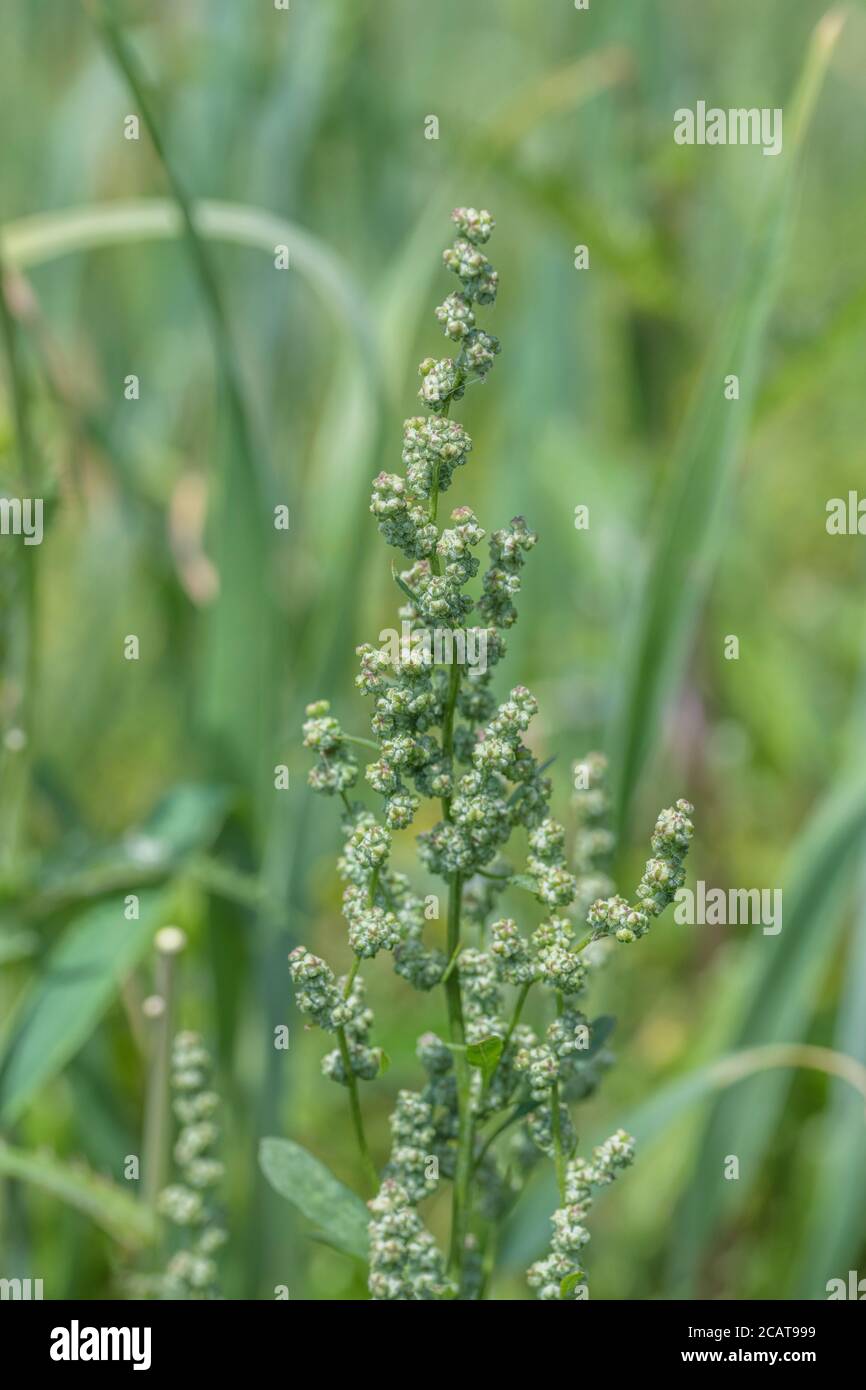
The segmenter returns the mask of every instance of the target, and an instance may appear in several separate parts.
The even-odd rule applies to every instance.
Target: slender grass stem
[[[9,621],[8,652],[5,674],[10,690],[17,686],[20,693],[11,714],[24,738],[19,748],[0,751],[0,771],[4,785],[4,811],[0,833],[0,862],[8,868],[18,856],[18,849],[30,786],[32,729],[36,676],[36,563],[32,549],[25,545],[17,548],[16,563],[23,602],[14,605],[15,610]],[[36,479],[36,450],[33,435],[29,391],[20,352],[18,326],[10,301],[13,282],[0,259],[0,324],[17,439],[21,491],[32,496]]]
[[[199,230],[193,204],[168,155],[155,114],[150,92],[136,57],[123,32],[106,6],[96,0],[87,0],[86,7],[91,13],[108,51],[125,80],[135,100],[179,212],[193,265],[197,274],[204,302],[211,321],[214,345],[224,382],[229,409],[238,444],[244,456],[258,471],[260,484],[266,484],[261,453],[255,446],[240,369],[210,252]]]
[[[143,1172],[142,1193],[145,1204],[152,1209],[155,1205],[158,1194],[165,1185],[167,1173],[170,1125],[170,1089],[171,1053],[174,1019],[174,1001],[178,957],[186,943],[185,935],[176,927],[165,927],[156,935],[157,956],[155,976],[156,996],[163,1006],[153,1022],[152,1048],[143,1127]]]

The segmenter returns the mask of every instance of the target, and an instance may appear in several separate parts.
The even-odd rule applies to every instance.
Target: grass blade
[[[120,898],[104,902],[83,913],[69,928],[45,960],[40,976],[34,981],[15,1018],[0,1061],[0,1124],[11,1125],[23,1112],[38,1089],[59,1072],[89,1036],[112,1001],[122,981],[149,948],[155,932],[164,922],[169,901],[165,893],[141,892],[139,919],[126,921]]]
[[[11,1147],[0,1140],[0,1176],[28,1183],[57,1198],[90,1218],[123,1247],[134,1251],[153,1243],[157,1233],[157,1224],[151,1212],[135,1198],[104,1176],[93,1172],[84,1165],[61,1160],[49,1153],[31,1152]]]
[[[658,743],[663,711],[682,674],[692,634],[724,533],[725,515],[758,384],[760,358],[780,263],[791,225],[796,176],[802,143],[842,21],[833,13],[817,26],[794,98],[793,135],[783,156],[785,162],[762,215],[727,325],[709,357],[684,426],[663,508],[653,557],[634,625],[626,643],[624,693],[607,736],[615,773],[615,823],[621,838],[626,826],[630,804],[651,749]],[[740,378],[740,400],[726,401],[723,391],[724,378],[732,373]]]

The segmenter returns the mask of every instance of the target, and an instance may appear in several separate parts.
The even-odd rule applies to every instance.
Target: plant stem
[[[380,751],[379,745],[372,740],[359,736],[344,734],[341,736],[345,742],[351,743],[372,749],[378,754]]]
[[[443,754],[451,769],[453,762],[453,737],[456,702],[459,690],[460,676],[460,669],[457,662],[453,661],[451,668],[448,697],[444,714],[442,728],[442,740]],[[444,818],[450,821],[451,817],[451,794],[441,800]]]
[[[554,1157],[559,1194],[562,1205],[566,1204],[565,1162],[562,1141],[559,1091],[558,1082],[554,1082],[551,1096]]]
[[[490,1084],[502,1059],[506,1053],[514,1033],[519,1023],[522,1013],[532,982],[531,980],[520,987],[513,1016],[508,1026],[501,1051],[495,1065],[488,1075],[485,1087],[485,1091],[489,1089]]]
[[[485,1140],[474,1162],[473,1169],[477,1170],[490,1148],[497,1138],[519,1118],[520,1107],[518,1106],[508,1113]]]
[[[158,933],[155,978],[156,994],[164,1006],[153,1024],[152,1047],[145,1105],[143,1132],[143,1172],[142,1195],[146,1205],[153,1208],[166,1181],[170,1124],[170,1082],[175,983],[178,944],[182,950],[182,941],[169,937],[169,949],[161,948]]]
[[[346,984],[344,988],[344,1000],[348,1000],[351,994],[353,985],[360,966],[360,957],[355,956],[353,963],[347,977]]]
[[[370,1181],[374,1194],[379,1188],[379,1176],[369,1150],[365,1134],[356,1078],[353,1069],[345,1029],[341,1027],[337,1031],[339,1048],[347,1079],[352,1120],[358,1145],[366,1175]]]
[[[458,1112],[458,1140],[457,1167],[452,1190],[452,1215],[449,1270],[451,1276],[461,1287],[471,1196],[473,1134],[470,1069],[462,1047],[465,1041],[465,1033],[459,976],[453,971],[445,983],[450,1042],[459,1046],[454,1055],[454,1066],[457,1084]],[[451,877],[449,888],[448,929],[448,948],[449,959],[459,949],[462,878],[459,872]]]

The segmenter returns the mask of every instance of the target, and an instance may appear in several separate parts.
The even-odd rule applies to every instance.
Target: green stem
[[[563,1150],[561,1124],[559,1089],[558,1082],[553,1083],[551,1098],[554,1157],[557,1180],[561,1204],[566,1205],[565,1159]]]
[[[489,1074],[484,1088],[486,1092],[491,1084],[500,1063],[507,1051],[515,1031],[519,1023],[522,1013],[532,982],[531,980],[520,987],[513,1015],[506,1032],[501,1052]]]
[[[346,984],[344,987],[344,1000],[348,1000],[351,994],[353,985],[360,966],[360,957],[355,956],[352,966],[347,977]]]
[[[371,749],[378,753],[381,751],[379,745],[372,740],[359,736],[344,734],[341,736],[345,742],[351,743]]]
[[[154,1022],[143,1128],[143,1173],[142,1196],[146,1205],[154,1209],[159,1194],[165,1184],[168,1166],[171,1117],[170,1106],[170,1078],[177,949],[160,949],[158,933],[155,979],[156,996],[162,1000],[162,1011]]]
[[[449,1273],[460,1289],[463,1281],[463,1268],[471,1198],[473,1134],[470,1069],[463,1050],[465,1032],[459,976],[456,971],[450,974],[445,984],[450,1042],[458,1046],[454,1054],[454,1066],[457,1085],[458,1113],[457,1167],[452,1190],[452,1214],[449,1262]],[[460,912],[462,889],[462,876],[456,872],[450,879],[449,893],[447,950],[450,958],[460,949]]]
[[[245,454],[263,475],[263,465],[259,451],[254,446],[253,433],[247,409],[239,362],[230,334],[228,322],[210,252],[204,243],[196,220],[194,206],[168,155],[155,114],[155,102],[139,65],[138,59],[108,7],[100,0],[87,3],[109,53],[123,76],[136,103],[180,215],[191,259],[197,275],[203,300],[211,321],[214,344],[222,372],[226,394],[237,438]]]
[[[370,1181],[373,1193],[377,1192],[379,1185],[379,1176],[369,1150],[365,1134],[356,1078],[353,1069],[345,1029],[341,1027],[337,1031],[339,1048],[347,1079],[352,1120],[358,1145],[366,1175]]]
[[[453,954],[450,958],[441,979],[440,983],[446,985],[452,974],[456,966],[460,953],[461,947],[459,943]]]
[[[443,753],[451,772],[453,761],[453,739],[455,711],[460,681],[460,668],[457,662],[453,661],[451,668],[448,697],[442,725],[442,743]],[[447,820],[451,820],[451,795],[442,799],[443,816]]]
[[[486,1138],[474,1162],[473,1169],[477,1171],[493,1143],[519,1118],[520,1105],[513,1110],[508,1113],[505,1117]]]

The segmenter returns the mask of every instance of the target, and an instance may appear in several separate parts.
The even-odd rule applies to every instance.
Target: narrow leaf
[[[94,1172],[82,1164],[62,1161],[51,1153],[31,1152],[12,1147],[0,1141],[0,1175],[29,1183],[54,1196],[90,1218],[123,1246],[130,1249],[139,1249],[154,1241],[157,1231],[157,1224],[152,1212],[129,1192],[124,1191],[110,1179]]]
[[[157,928],[164,923],[168,902],[165,893],[141,892],[138,921],[129,921],[124,917],[121,898],[99,902],[77,918],[46,958],[41,974],[27,993],[13,1023],[0,1062],[0,1122],[9,1125],[20,1116],[38,1089],[61,1070],[93,1031],[112,1000],[119,985],[146,951]]]

